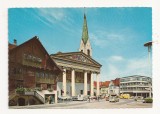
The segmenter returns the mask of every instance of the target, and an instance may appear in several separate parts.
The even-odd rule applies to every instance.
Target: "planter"
[[[24,91],[16,91],[17,94],[23,95],[24,93]]]
[[[27,92],[26,90],[25,95],[34,95],[34,91]]]

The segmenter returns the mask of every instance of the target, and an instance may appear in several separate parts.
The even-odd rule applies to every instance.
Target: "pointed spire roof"
[[[88,29],[87,24],[86,15],[84,13],[84,21],[83,26],[82,39],[84,43],[85,44],[86,44],[89,38],[88,33]]]

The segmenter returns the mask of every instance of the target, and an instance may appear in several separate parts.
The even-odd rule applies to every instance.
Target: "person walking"
[[[90,103],[90,96],[88,96],[88,99]]]
[[[51,104],[51,96],[48,97],[49,104]]]

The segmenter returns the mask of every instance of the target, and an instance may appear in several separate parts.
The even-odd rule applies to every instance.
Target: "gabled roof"
[[[109,85],[110,81],[107,81],[103,82],[99,82],[99,84],[100,88],[105,87],[109,87]],[[96,80],[95,82],[94,80],[94,86],[96,89],[97,84]]]
[[[11,50],[17,46],[13,44],[11,44],[9,43],[9,50]]]
[[[56,54],[51,54],[51,57],[54,59],[60,59],[72,62],[75,62],[83,64],[87,63],[87,64],[96,66],[101,67],[102,65],[93,59],[91,57],[80,51],[81,52],[71,52],[65,53],[59,52]]]
[[[37,36],[34,37],[27,41],[21,44],[20,45],[13,48],[12,49],[12,50],[9,51],[12,52],[18,49],[31,42],[36,41],[44,52],[46,53],[52,63],[53,64],[57,67],[59,71],[63,71],[52,59],[42,44]],[[11,45],[10,45],[9,44],[9,48],[11,48],[10,46],[13,46]]]
[[[114,86],[119,86],[120,84],[120,78],[116,78],[115,80],[111,80],[114,84]]]

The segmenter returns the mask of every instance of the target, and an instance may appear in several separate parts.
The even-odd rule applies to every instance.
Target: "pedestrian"
[[[51,96],[48,97],[49,104],[51,104]]]
[[[97,96],[97,100],[99,101],[99,96]]]
[[[90,103],[90,96],[88,96],[88,99]]]

